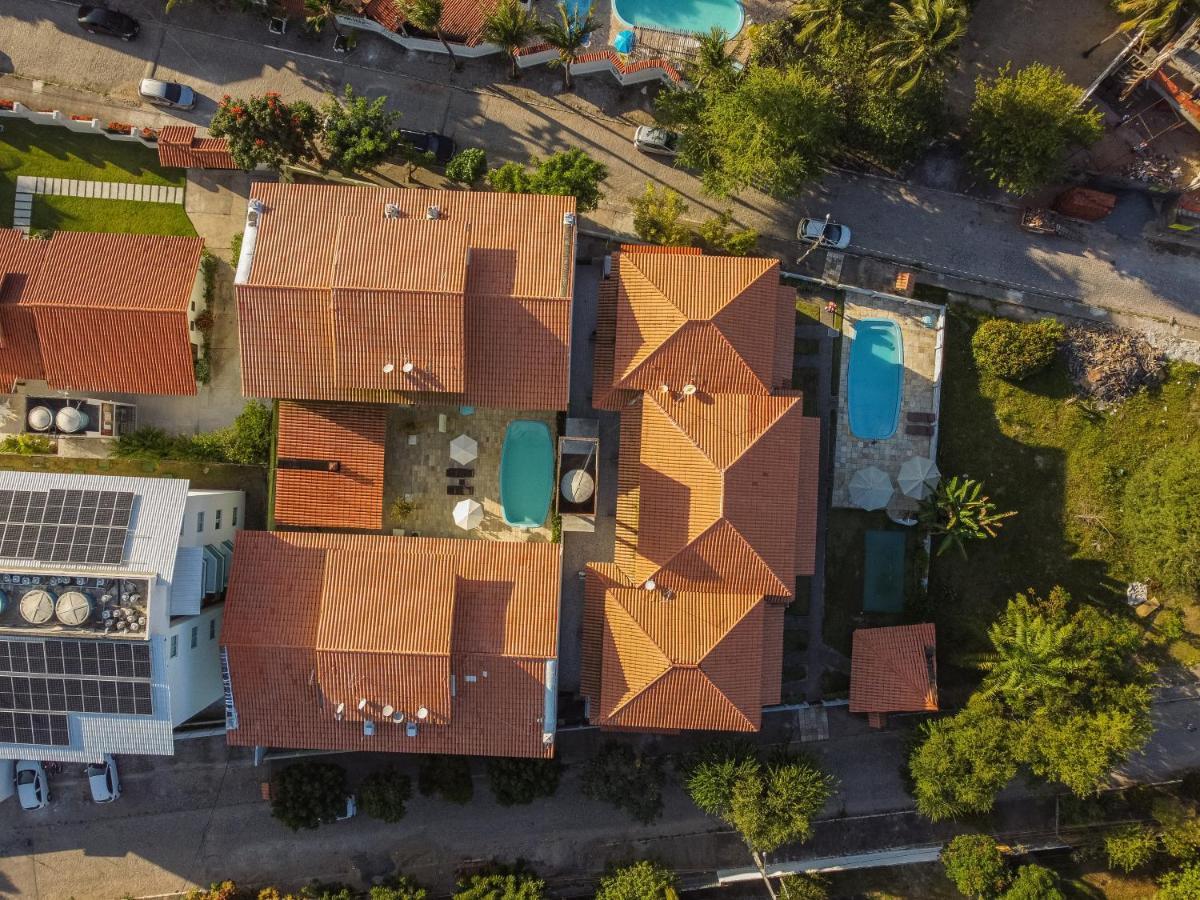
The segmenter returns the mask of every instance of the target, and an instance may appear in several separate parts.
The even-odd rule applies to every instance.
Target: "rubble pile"
[[[1175,186],[1182,176],[1182,168],[1170,158],[1161,154],[1138,157],[1123,168],[1122,173],[1124,177],[1163,189],[1169,189]]]
[[[1143,387],[1161,383],[1165,375],[1165,357],[1140,334],[1112,327],[1075,325],[1068,328],[1063,346],[1069,372],[1078,392],[1083,396],[1102,403],[1118,403],[1131,396]]]

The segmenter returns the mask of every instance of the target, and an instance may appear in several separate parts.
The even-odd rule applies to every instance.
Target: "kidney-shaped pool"
[[[706,33],[715,27],[721,28],[731,38],[741,31],[744,21],[744,12],[739,0],[612,0],[613,11],[621,21],[628,25],[692,33]]]

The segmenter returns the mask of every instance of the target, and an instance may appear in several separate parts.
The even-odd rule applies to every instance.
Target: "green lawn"
[[[185,184],[185,172],[180,169],[164,169],[158,165],[156,153],[137,143],[114,141],[99,135],[76,133],[58,125],[37,125],[18,118],[6,118],[0,138],[0,226],[11,226],[16,177],[21,175],[181,186]]]
[[[32,229],[195,236],[196,232],[182,204],[40,195],[34,197],[31,222]]]
[[[1030,586],[1041,593],[1060,583],[1077,597],[1103,601],[1123,597],[1125,582],[1136,575],[1127,564],[1121,531],[1121,506],[1125,481],[1156,449],[1200,439],[1200,368],[1173,363],[1166,385],[1138,395],[1109,412],[1098,413],[1075,400],[1062,362],[1018,385],[977,374],[968,347],[977,318],[955,310],[948,317],[940,428],[939,465],[944,475],[967,474],[984,482],[985,490],[1002,509],[1016,510],[1019,515],[1004,522],[999,538],[970,546],[966,561],[953,550],[934,560],[928,603],[949,662],[985,647],[986,629],[1010,596]],[[1166,597],[1168,604],[1194,605],[1196,598]]]
[[[60,472],[78,474],[99,474],[141,477],[173,477],[187,479],[193,488],[210,489],[239,489],[246,491],[245,528],[260,529],[266,526],[267,473],[265,467],[172,460],[146,460],[111,458],[104,459],[12,454],[0,454],[0,469],[10,470]]]

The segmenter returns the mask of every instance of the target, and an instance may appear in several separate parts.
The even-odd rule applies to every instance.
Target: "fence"
[[[97,118],[87,118],[67,115],[58,110],[39,110],[28,107],[18,101],[0,99],[0,118],[21,118],[37,124],[55,124],[75,132],[97,134],[112,140],[139,143],[148,149],[155,150],[157,145],[157,130],[149,128],[141,128],[125,123],[119,124],[131,130],[125,133],[110,131],[108,126],[118,123],[105,123]]]

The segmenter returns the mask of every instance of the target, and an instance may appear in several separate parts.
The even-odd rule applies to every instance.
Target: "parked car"
[[[454,155],[456,147],[454,140],[448,136],[433,132],[416,131],[401,129],[401,133],[406,142],[423,152],[432,153],[435,161],[440,165],[445,165]]]
[[[635,129],[633,141],[636,149],[646,153],[673,157],[678,154],[680,137],[678,133],[664,129],[645,126],[640,126]]]
[[[832,222],[827,218],[823,220],[805,218],[800,221],[797,231],[797,239],[807,243],[816,243],[821,246],[836,249],[845,249],[851,242],[851,230],[846,226]]]
[[[194,92],[190,87],[178,83],[146,78],[141,81],[139,89],[139,95],[152,104],[165,107],[186,110],[190,110],[195,107],[196,99]]]
[[[85,771],[88,781],[93,801],[97,803],[105,803],[114,801],[122,795],[117,767],[114,759],[110,754],[105,754],[102,762],[88,765]]]
[[[127,41],[133,40],[140,32],[140,24],[132,17],[115,10],[84,4],[79,7],[77,15],[79,25],[91,34],[102,34],[120,38]]]
[[[15,780],[18,797],[21,807],[25,810],[37,810],[46,806],[49,801],[49,793],[48,782],[45,770],[40,762],[31,760],[18,760],[15,769]]]

